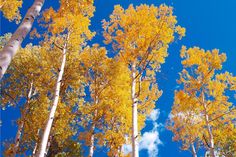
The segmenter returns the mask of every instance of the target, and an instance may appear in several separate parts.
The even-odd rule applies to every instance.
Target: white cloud
[[[139,149],[142,150],[147,150],[149,155],[149,157],[156,157],[158,154],[158,145],[162,144],[161,140],[160,140],[158,131],[153,131],[153,130],[149,132],[145,132],[142,137],[139,144]]]
[[[158,109],[154,109],[151,113],[147,118],[148,121],[152,121],[152,123],[153,127],[151,131],[145,132],[144,133],[141,137],[139,143],[139,151],[143,150],[147,150],[148,152],[149,157],[157,157],[158,155],[158,145],[161,145],[162,143],[159,137],[159,133],[158,130],[161,125],[160,125],[156,122],[159,117],[160,113],[160,110]],[[131,144],[124,144],[122,147],[122,152],[126,155],[132,152],[132,148]]]
[[[160,110],[158,109],[154,109],[148,117],[147,121],[148,120],[152,121],[153,125],[153,127],[151,131],[147,132],[144,133],[141,138],[139,144],[139,149],[142,150],[147,150],[149,155],[149,157],[154,157],[158,156],[158,145],[162,144],[162,143],[159,137],[158,127],[161,126],[156,122],[160,115]]]

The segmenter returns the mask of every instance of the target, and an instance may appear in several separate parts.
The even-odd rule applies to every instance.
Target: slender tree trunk
[[[35,157],[37,152],[38,146],[38,142],[36,142],[34,148],[32,155],[34,157]],[[38,129],[37,135],[39,135],[40,129]]]
[[[209,136],[210,148],[209,147],[210,155],[211,157],[215,157],[214,148],[214,138],[213,136],[211,127],[209,123],[209,116],[207,112],[207,107],[204,100],[205,99],[204,97],[204,93],[202,93],[203,101],[204,112],[205,120],[207,128],[208,136]]]
[[[34,157],[35,157],[38,145],[38,143],[36,143],[33,150],[32,155]]]
[[[23,120],[21,121],[19,126],[17,132],[15,140],[15,144],[13,150],[13,156],[15,157],[19,148],[21,138],[23,130],[24,125],[24,121],[25,115],[27,112],[29,108],[30,100],[32,96],[33,84],[32,82],[30,85],[29,93],[28,91],[27,101],[25,109],[22,114],[22,118]]]
[[[210,151],[210,155],[211,157],[215,157],[214,148],[214,137],[213,136],[211,127],[209,123],[209,117],[207,113],[205,111],[205,119],[207,127],[208,134],[210,143],[210,149],[209,147]]]
[[[21,137],[23,131],[24,123],[25,122],[21,122],[18,128],[15,140],[15,144],[13,150],[13,157],[15,157],[19,148]]]
[[[121,154],[120,155],[121,151],[121,147],[118,147],[117,153],[116,153],[115,157],[119,157]]]
[[[134,62],[132,65],[132,88],[131,92],[132,96],[132,157],[139,157],[138,138],[138,123],[137,102],[138,101],[136,95],[136,66]]]
[[[32,153],[32,156],[35,157],[36,155],[37,150],[38,146],[38,142],[36,142]],[[39,135],[40,129],[38,129],[37,134],[38,135]]]
[[[94,151],[94,145],[95,139],[94,134],[96,122],[94,121],[91,127],[91,130],[92,134],[90,140],[89,155],[88,157],[93,157]],[[98,103],[98,98],[96,94],[95,102],[96,106]],[[94,119],[97,117],[97,110],[95,110]]]
[[[193,143],[191,143],[191,149],[193,157],[197,157],[197,155],[195,147]]]
[[[50,136],[47,144],[46,151],[46,155],[48,155],[48,152],[50,148],[52,141],[52,136]]]
[[[94,134],[95,124],[93,123],[91,128],[92,130],[92,134],[90,138],[90,143],[89,152],[89,156],[87,157],[93,157],[94,151]]]
[[[46,150],[49,137],[52,125],[55,115],[55,114],[57,107],[58,104],[60,91],[61,83],[63,76],[66,61],[67,45],[68,44],[65,44],[63,50],[63,55],[60,70],[57,80],[54,93],[53,103],[48,120],[43,134],[42,140],[40,145],[39,154],[38,156],[40,157],[44,157],[46,154]]]
[[[8,42],[0,53],[0,80],[1,80],[13,58],[17,52],[22,43],[24,39],[27,35],[31,29],[34,21],[39,14],[39,13],[41,10],[44,3],[44,0],[35,0],[33,4],[29,9],[26,14],[22,22],[18,28],[12,36]]]

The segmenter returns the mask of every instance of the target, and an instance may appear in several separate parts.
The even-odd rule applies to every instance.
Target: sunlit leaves
[[[178,82],[184,89],[175,92],[174,104],[172,108],[169,126],[168,128],[174,133],[174,140],[181,141],[183,145],[183,149],[188,149],[191,143],[202,142],[208,150],[210,147],[206,145],[209,143],[209,131],[206,127],[210,126],[214,137],[216,147],[215,149],[220,152],[228,146],[233,147],[228,140],[232,140],[226,135],[231,134],[235,134],[235,125],[233,125],[235,118],[235,108],[229,100],[228,94],[233,90],[235,90],[235,78],[230,72],[220,73],[215,72],[222,69],[222,65],[226,60],[226,55],[223,53],[219,53],[219,50],[215,49],[211,51],[206,51],[197,47],[187,49],[184,45],[183,45],[180,55],[183,59],[182,63],[184,68],[180,74],[180,78]],[[206,121],[206,114],[210,118]],[[230,130],[229,127],[233,127]],[[220,140],[220,138],[225,140]]]
[[[93,34],[88,27],[90,26],[90,19],[93,15],[94,10],[93,1],[91,0],[79,1],[79,2],[75,0],[67,1],[69,0],[64,0],[60,1],[60,7],[58,10],[54,10],[52,7],[47,10],[43,13],[43,17],[42,20],[44,21],[45,25],[48,29],[48,30],[53,36],[58,35],[60,35],[70,33],[70,37],[69,42],[70,45],[77,48],[78,49],[81,43],[82,44],[87,39],[91,40],[90,39],[94,36],[94,32]]]
[[[1,0],[0,3],[0,11],[2,11],[4,17],[8,19],[10,21],[14,21],[15,19],[16,23],[20,23],[19,22],[21,18],[21,17],[19,9],[20,8],[22,7],[22,2],[23,4],[22,0]]]
[[[126,11],[120,5],[115,6],[112,16],[110,14],[110,21],[103,21],[103,23],[105,42],[107,44],[112,42],[114,49],[118,49],[123,56],[125,61],[132,62],[137,61],[141,58],[145,58],[150,52],[150,56],[147,57],[150,59],[152,55],[154,61],[159,60],[159,64],[164,63],[164,59],[167,55],[168,44],[174,40],[175,33],[180,34],[182,37],[185,33],[185,29],[179,26],[176,26],[177,21],[175,16],[173,15],[172,8],[162,5],[159,7],[144,5],[137,6],[136,8],[131,4]],[[159,67],[160,66],[154,65],[153,68]]]

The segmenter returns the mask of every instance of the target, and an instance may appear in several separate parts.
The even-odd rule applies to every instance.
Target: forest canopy
[[[135,2],[111,2],[112,6],[103,2],[103,8],[98,0],[63,0],[52,2],[45,0],[33,0],[29,2],[25,0],[0,0],[1,20],[3,22],[0,40],[0,101],[1,111],[5,117],[1,117],[1,129],[5,130],[1,137],[2,144],[1,155],[8,157],[23,156],[42,157],[107,156],[111,157],[168,156],[168,152],[159,154],[159,145],[166,148],[170,153],[176,151],[176,156],[186,155],[187,156],[232,157],[236,156],[236,101],[235,97],[236,85],[235,67],[231,67],[236,57],[235,53],[224,52],[220,49],[199,46],[195,46],[192,36],[197,29],[189,27],[182,19],[180,12],[171,4],[147,2],[143,4]],[[9,29],[7,25],[15,26]]]

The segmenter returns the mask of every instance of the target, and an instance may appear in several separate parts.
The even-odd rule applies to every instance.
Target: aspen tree
[[[131,81],[129,75],[130,74],[129,70],[124,62],[120,62],[117,57],[115,58],[111,68],[114,72],[112,76],[113,76],[109,87],[104,90],[102,94],[106,98],[110,98],[104,100],[107,109],[104,120],[104,126],[103,133],[98,141],[99,145],[105,145],[108,149],[107,155],[110,157],[119,156],[125,156],[121,150],[121,149],[124,144],[130,144],[131,140],[130,138],[132,131],[132,117],[130,113],[132,112],[132,107],[130,106],[131,102],[130,94],[130,83]],[[141,123],[141,120],[138,121]]]
[[[104,35],[106,44],[112,43],[114,49],[119,52],[119,55],[130,69],[131,72],[130,77],[132,81],[130,86],[132,103],[132,157],[138,157],[138,135],[142,125],[138,124],[139,117],[143,117],[145,122],[145,117],[154,107],[155,102],[161,94],[156,85],[155,74],[160,68],[160,64],[164,63],[168,53],[167,54],[168,45],[175,39],[175,33],[180,34],[181,38],[185,33],[185,29],[176,25],[177,21],[175,16],[173,14],[172,8],[162,5],[160,7],[141,5],[135,8],[131,4],[126,11],[120,5],[115,6],[113,13],[110,16],[110,21],[103,21]],[[139,87],[142,87],[142,82],[146,82],[147,90],[153,90],[152,96],[150,97],[145,94],[140,92]],[[147,103],[146,108],[141,105],[139,108],[138,104],[145,104],[148,98],[151,103]],[[140,108],[141,108],[148,112],[142,112]]]
[[[87,133],[82,133],[81,136],[82,137],[86,140],[86,142],[89,147],[89,157],[92,157],[94,153],[95,147],[95,141],[96,135],[95,130],[99,125],[101,130],[103,125],[102,118],[104,117],[105,113],[103,101],[103,91],[110,85],[110,81],[112,76],[111,70],[109,64],[111,64],[111,59],[109,59],[106,55],[106,49],[104,48],[99,48],[99,45],[94,45],[90,48],[88,47],[84,49],[83,53],[81,55],[81,61],[87,72],[86,73],[86,81],[85,79],[86,84],[90,86],[90,90],[92,102],[85,103],[87,104],[80,107],[80,112],[81,112],[83,117],[84,117],[82,121],[84,127],[89,130]]]
[[[20,49],[20,55],[16,55],[15,59],[12,63],[10,67],[8,72],[9,76],[7,79],[3,80],[1,84],[2,86],[2,107],[7,107],[14,106],[20,108],[21,113],[21,117],[17,120],[18,125],[18,129],[16,135],[14,144],[11,144],[10,148],[4,152],[9,156],[14,156],[17,154],[21,154],[23,150],[22,148],[22,144],[24,140],[22,140],[24,137],[26,132],[25,127],[27,124],[27,116],[32,110],[36,105],[40,105],[39,96],[38,91],[43,91],[40,88],[39,84],[44,84],[40,78],[43,77],[43,73],[39,70],[46,66],[40,61],[40,46],[33,46],[30,44],[23,48]],[[24,104],[20,104],[18,103],[22,97],[26,99]],[[44,69],[44,73],[48,70]]]
[[[48,141],[49,136],[52,125],[55,115],[55,114],[57,107],[59,99],[60,89],[61,84],[63,75],[64,74],[64,70],[66,62],[66,57],[68,48],[67,46],[69,38],[69,34],[67,34],[67,36],[65,40],[65,43],[63,49],[62,55],[61,66],[59,70],[59,74],[58,75],[56,84],[54,93],[53,102],[52,108],[51,108],[49,116],[44,132],[41,143],[40,148],[39,157],[44,157],[46,152],[46,148]]]
[[[197,140],[204,144],[205,148],[208,150],[211,157],[215,157],[217,152],[224,148],[217,147],[216,143],[220,143],[219,138],[217,138],[219,132],[225,125],[225,132],[227,127],[232,125],[235,120],[235,108],[226,95],[226,91],[236,91],[236,78],[231,73],[227,72],[221,73],[217,73],[217,70],[222,70],[222,65],[226,60],[226,56],[224,53],[220,54],[219,50],[215,49],[206,51],[197,47],[187,49],[184,46],[181,51],[181,58],[183,58],[182,64],[184,68],[180,74],[179,84],[183,85],[183,89],[176,91],[174,105],[171,112],[172,115],[170,129],[175,135],[174,140],[189,141],[187,147],[189,147],[191,143]],[[228,134],[234,134],[234,131],[229,129],[229,133],[222,134],[222,138]]]
[[[33,79],[33,96],[29,103],[26,102],[23,106],[21,104],[21,116],[18,120],[18,136],[20,133],[20,138],[17,138],[19,143],[17,154],[22,154],[26,152],[31,152],[35,157],[41,141],[40,137],[47,119],[49,105],[52,100],[52,95],[47,93],[52,93],[56,76],[57,68],[60,64],[60,61],[53,60],[53,58],[60,58],[61,52],[51,47],[46,43],[42,43],[42,47],[37,46],[27,45],[24,49],[20,48],[20,54],[17,54],[10,67],[8,73],[10,74],[9,78],[3,80],[2,84],[3,86],[2,94],[4,103],[2,107],[9,106],[8,104],[12,104],[12,106],[20,107],[17,103],[22,96],[26,98],[30,88],[30,83]],[[77,71],[81,71],[78,54],[70,53],[65,69],[67,70],[64,74],[67,79],[62,81],[61,93],[63,93],[62,100],[60,101],[57,109],[59,114],[56,113],[53,127],[50,136],[54,137],[52,143],[56,143],[58,147],[48,147],[48,155],[55,151],[57,152],[62,151],[61,153],[68,153],[67,148],[66,141],[70,139],[74,134],[73,121],[76,115],[71,111],[77,100],[75,99],[80,93],[80,87],[81,85],[79,80],[83,78],[79,75],[84,75]],[[15,148],[16,144],[10,144],[10,147],[5,152],[6,156],[13,156],[13,148]],[[68,91],[68,88],[77,90]],[[18,68],[22,66],[25,68]],[[23,127],[19,127],[23,125]]]
[[[74,52],[78,52],[82,45],[87,39],[91,39],[94,34],[88,28],[90,24],[90,19],[93,15],[94,8],[93,5],[93,1],[82,1],[78,3],[78,1],[73,1],[62,0],[60,3],[60,8],[56,11],[51,8],[47,10],[44,14],[44,20],[48,26],[48,30],[52,35],[53,43],[58,49],[62,51],[62,58],[60,67],[55,88],[53,100],[53,103],[43,135],[40,146],[39,153],[39,157],[43,157],[45,156],[47,144],[55,115],[58,104],[60,93],[61,86],[66,63],[66,57],[71,48],[73,48]],[[61,35],[62,40],[57,41],[58,36],[60,38]]]

